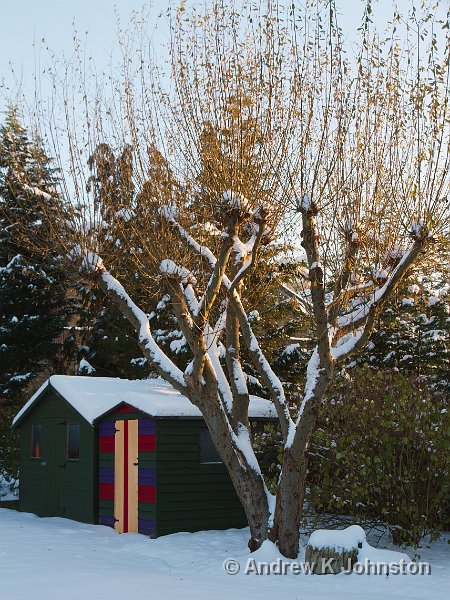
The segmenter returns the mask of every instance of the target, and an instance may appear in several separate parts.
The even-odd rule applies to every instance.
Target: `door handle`
[[[66,464],[62,464],[57,466],[59,467],[57,468],[61,468],[66,469]]]

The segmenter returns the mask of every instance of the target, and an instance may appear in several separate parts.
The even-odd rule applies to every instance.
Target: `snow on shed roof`
[[[121,403],[125,403],[149,415],[159,417],[179,416],[192,417],[201,417],[200,410],[169,384],[161,379],[135,380],[101,377],[53,375],[45,382],[16,415],[13,421],[14,426],[35,402],[49,384],[78,412],[91,424],[98,418],[108,412]],[[253,418],[260,417],[272,417],[276,416],[273,405],[270,401],[254,396],[250,396],[249,416]]]

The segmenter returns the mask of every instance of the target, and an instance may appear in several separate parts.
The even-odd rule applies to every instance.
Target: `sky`
[[[73,50],[73,39],[75,28],[79,35],[86,38],[89,51],[101,65],[106,64],[115,48],[117,35],[117,16],[124,24],[129,21],[133,11],[138,11],[143,6],[150,6],[150,3],[139,0],[0,0],[3,27],[0,42],[0,84],[3,94],[2,102],[13,99],[18,87],[22,87],[26,95],[32,95],[34,91],[34,74],[47,59],[47,46],[59,56],[70,56]],[[169,0],[158,0],[150,10],[155,23],[158,12],[169,5]]]
[[[69,56],[73,50],[74,23],[79,35],[86,39],[87,49],[101,68],[108,63],[112,52],[114,56],[117,30],[117,15],[123,24],[128,23],[133,11],[138,11],[143,7],[149,16],[149,27],[151,31],[158,21],[158,14],[166,11],[170,4],[170,0],[155,0],[151,2],[142,0],[0,0],[2,20],[2,33],[0,39],[0,103],[3,104],[14,99],[18,87],[22,88],[26,97],[32,98],[34,90],[34,71],[44,69],[43,64],[47,59],[46,46],[59,56],[64,55]],[[363,0],[337,0],[337,5],[341,13],[341,24],[346,34],[351,36],[360,24]],[[383,22],[392,11],[393,0],[374,0],[374,9],[375,21]],[[153,36],[153,43],[156,48],[164,42],[164,27],[158,27]],[[409,0],[397,0],[398,7],[402,8],[409,6]],[[205,0],[199,2],[191,1],[199,7],[203,6]],[[448,0],[441,0],[445,5]]]
[[[147,14],[147,29],[151,36],[153,48],[157,52],[168,39],[168,28],[164,16],[171,5],[177,4],[178,0],[73,0],[0,0],[0,13],[2,17],[2,32],[0,38],[0,122],[9,103],[20,103],[23,98],[22,109],[25,124],[30,123],[28,118],[33,112],[36,88],[41,86],[37,95],[41,100],[51,96],[51,85],[47,67],[52,52],[56,58],[66,57],[69,61],[73,51],[75,30],[85,46],[85,56],[94,57],[97,72],[108,71],[108,65],[121,57],[118,42],[118,19],[125,32],[134,12]],[[340,18],[340,23],[347,41],[354,37],[361,22],[364,0],[336,0]],[[374,5],[373,20],[381,30],[392,15],[394,0],[372,0]],[[410,5],[410,0],[397,0],[398,8],[404,12]],[[205,3],[210,4],[212,0],[187,0],[198,8],[202,8]],[[440,0],[442,7],[448,6],[449,0]],[[292,0],[300,7],[305,0]],[[238,5],[240,0],[234,0]]]

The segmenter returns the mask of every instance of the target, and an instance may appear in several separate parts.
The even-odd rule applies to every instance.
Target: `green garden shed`
[[[15,417],[12,425],[20,430],[21,448],[20,473],[20,510],[43,516],[60,516],[88,523],[97,523],[113,527],[120,532],[135,531],[154,537],[175,532],[246,526],[245,514],[235,492],[226,468],[220,460],[199,410],[171,386],[160,379],[134,381],[111,378],[54,375],[47,380]],[[251,396],[249,415],[252,420],[266,420],[274,417],[273,406],[269,401]]]

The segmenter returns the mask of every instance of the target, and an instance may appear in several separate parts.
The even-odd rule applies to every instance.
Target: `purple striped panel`
[[[139,517],[138,522],[138,532],[145,535],[156,535],[156,520],[152,519],[153,520],[141,519]]]
[[[139,467],[138,474],[138,485],[156,485],[156,468],[145,468]]]
[[[99,427],[99,435],[102,436],[108,436],[115,435],[115,422],[114,420],[110,420],[108,421],[104,421],[100,422]]]
[[[154,434],[156,433],[155,420],[153,419],[140,419],[139,422],[138,434],[141,435],[149,435]]]
[[[109,526],[114,528],[115,521],[113,516],[99,515],[99,524],[102,525]]]
[[[114,467],[99,467],[99,483],[110,483],[110,484],[114,483]]]

